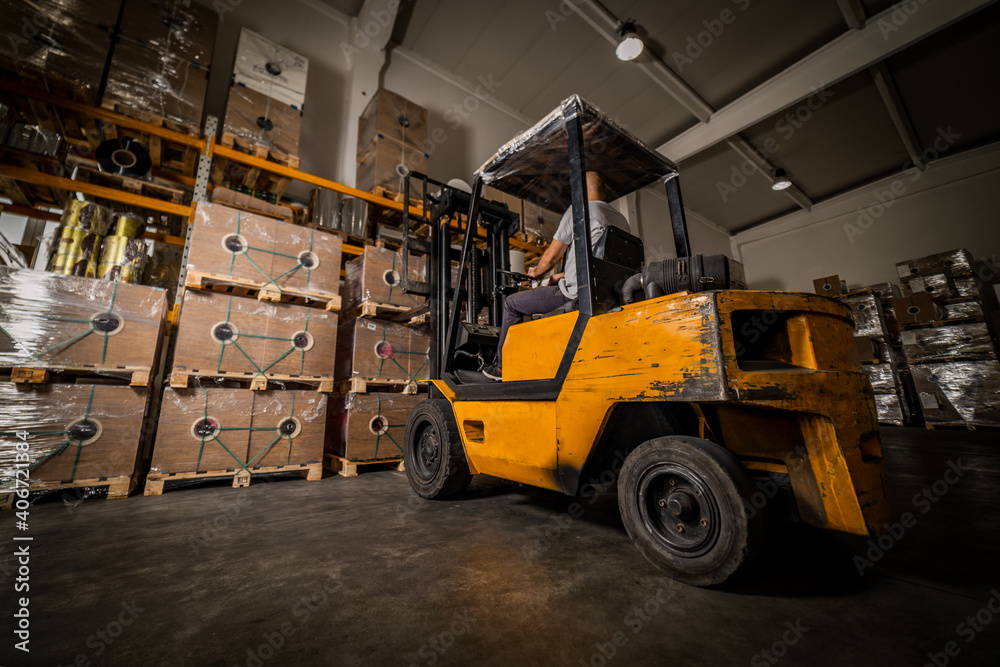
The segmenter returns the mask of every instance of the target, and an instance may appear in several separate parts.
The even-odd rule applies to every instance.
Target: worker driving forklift
[[[607,469],[618,474],[618,503],[626,531],[641,554],[670,577],[697,586],[719,585],[747,572],[767,540],[768,507],[755,502],[756,482],[766,477],[786,493],[795,518],[819,527],[861,535],[878,535],[890,517],[872,388],[851,358],[853,324],[848,307],[832,299],[812,294],[746,290],[739,267],[724,256],[691,256],[676,166],[575,95],[535,125],[504,146],[477,172],[471,195],[446,192],[441,205],[468,202],[462,250],[452,249],[449,223],[431,225],[428,284],[404,283],[403,288],[427,295],[433,339],[429,395],[414,408],[406,424],[404,458],[407,476],[414,491],[428,500],[453,496],[466,488],[474,474],[485,474],[572,495]],[[481,197],[484,185],[553,210],[568,210],[540,267],[545,268],[561,252],[571,254],[577,291],[564,290],[570,271],[547,293],[517,292],[519,284],[534,277],[510,272],[509,241],[516,219]],[[604,183],[604,199],[613,200],[657,183],[665,186],[677,258],[646,263],[641,241],[620,224],[595,221],[593,196],[588,196],[588,171]],[[745,338],[740,335],[761,320],[771,323]],[[546,316],[516,324],[528,311]]]

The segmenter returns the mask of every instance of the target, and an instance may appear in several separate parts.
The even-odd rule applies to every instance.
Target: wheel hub
[[[696,472],[685,466],[674,463],[661,463],[650,467],[643,475],[637,488],[638,502],[641,518],[647,529],[665,548],[682,557],[695,558],[707,552],[718,542],[720,525],[718,504],[709,486]]]
[[[696,500],[686,489],[680,489],[670,494],[667,498],[666,506],[671,515],[683,521],[688,521],[698,512],[698,506]]]

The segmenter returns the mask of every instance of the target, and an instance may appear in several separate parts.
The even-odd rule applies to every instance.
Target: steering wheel
[[[497,270],[498,273],[513,277],[519,281],[532,281],[537,279],[524,274],[510,271],[502,270]]]

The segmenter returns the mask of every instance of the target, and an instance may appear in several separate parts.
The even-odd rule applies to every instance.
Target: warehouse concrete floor
[[[883,435],[895,516],[910,512],[912,524],[874,549],[864,541],[794,525],[775,536],[766,561],[748,581],[727,590],[702,590],[672,583],[660,575],[632,547],[618,517],[614,495],[601,495],[578,520],[566,514],[571,498],[481,477],[460,498],[445,502],[422,501],[411,494],[404,475],[394,471],[364,473],[356,478],[329,477],[317,483],[292,478],[239,490],[224,486],[202,486],[120,501],[91,500],[72,506],[57,502],[35,504],[30,512],[30,655],[12,650],[9,589],[16,576],[10,545],[0,561],[4,624],[0,663],[42,665],[573,665],[871,665],[996,665],[1000,649],[1000,623],[987,604],[1000,587],[1000,448],[997,434],[889,429]],[[4,534],[14,533],[14,514],[3,514]],[[949,462],[969,469],[959,477]]]

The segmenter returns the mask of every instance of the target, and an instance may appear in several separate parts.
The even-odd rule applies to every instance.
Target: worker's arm
[[[539,260],[538,264],[527,269],[527,275],[533,278],[542,276],[554,267],[557,262],[562,258],[566,251],[568,245],[554,239]]]

